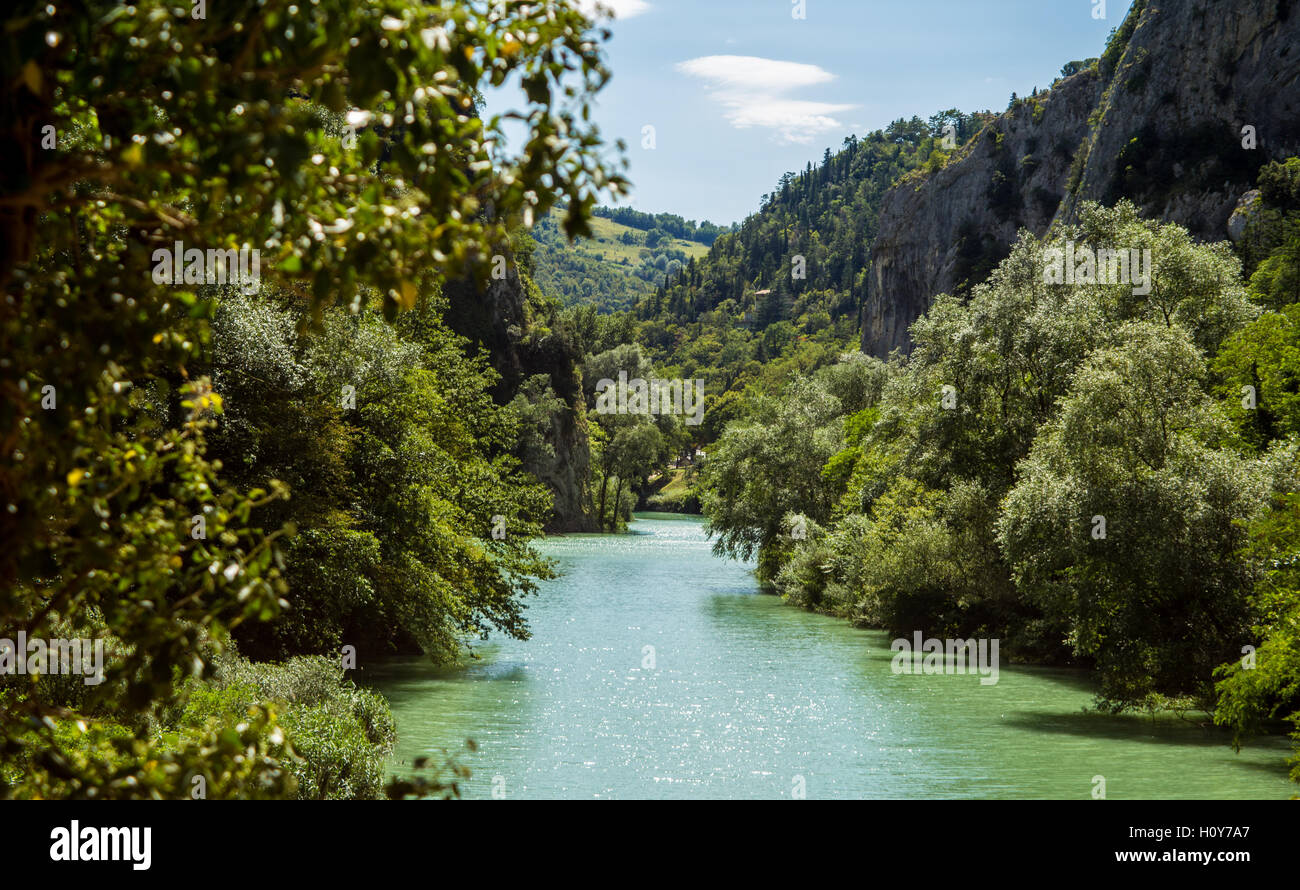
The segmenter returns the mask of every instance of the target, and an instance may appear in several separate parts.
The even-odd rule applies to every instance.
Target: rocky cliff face
[[[552,415],[545,439],[551,453],[530,452],[522,455],[525,469],[548,487],[554,496],[553,515],[546,529],[552,532],[597,531],[590,492],[590,453],[578,357],[560,337],[531,335],[526,284],[517,276],[512,263],[509,277],[481,284],[468,279],[448,283],[444,290],[450,304],[445,318],[453,330],[484,346],[502,379],[493,394],[498,403],[507,403],[519,392],[522,382],[533,375],[546,375],[556,396],[564,402],[567,408]]]
[[[1177,222],[1208,241],[1227,238],[1226,224],[1242,194],[1254,186],[1256,174],[1263,163],[1300,152],[1300,5],[1288,0],[1201,0],[1197,2],[1147,2],[1098,110],[1096,125],[1092,129],[1080,186],[1067,200],[1064,213],[1071,213],[1083,199],[1112,203],[1125,196],[1139,204],[1146,215]],[[1243,130],[1253,128],[1253,142]]]
[[[943,168],[927,177],[914,174],[895,186],[883,199],[877,238],[873,246],[862,320],[862,349],[884,358],[895,348],[908,348],[908,327],[927,308],[933,295],[979,282],[1007,252],[1021,226],[1042,233],[1052,221],[1063,198],[1069,167],[1087,131],[1087,117],[1101,97],[1101,80],[1096,71],[1084,71],[1061,82],[1056,89],[1033,98],[997,119]]]
[[[528,373],[545,373],[550,377],[552,389],[566,404],[566,409],[552,415],[546,440],[553,453],[525,456],[525,468],[550,488],[554,496],[553,518],[546,530],[554,532],[598,532],[589,481],[591,477],[589,441],[581,376],[576,357],[560,338],[550,335],[530,343],[522,358]]]
[[[939,172],[902,181],[885,197],[862,310],[862,350],[880,357],[910,346],[907,328],[940,292],[962,291],[979,281],[1007,253],[1019,227],[1041,236],[1055,223],[1072,218],[1084,201],[1135,200],[1145,215],[1179,223],[1207,241],[1228,238],[1228,219],[1264,163],[1300,153],[1300,4],[1292,0],[1138,0],[1111,50],[1096,67],[1060,81],[1050,92],[1022,101],[988,127]]]

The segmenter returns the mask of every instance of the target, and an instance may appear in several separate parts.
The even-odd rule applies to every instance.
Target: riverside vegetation
[[[623,179],[596,157],[601,143],[584,110],[607,76],[591,23],[567,5],[371,3],[241,3],[209,5],[204,19],[150,0],[128,7],[103,2],[75,8],[25,2],[8,12],[3,66],[6,161],[0,204],[4,304],[0,304],[0,430],[5,458],[0,474],[0,624],[36,636],[105,640],[105,682],[91,687],[57,674],[0,677],[0,788],[13,797],[358,797],[454,794],[463,769],[453,762],[387,787],[382,764],[395,730],[383,699],[355,685],[343,668],[390,652],[421,651],[445,660],[488,629],[526,636],[521,602],[552,569],[528,544],[550,519],[551,494],[520,466],[522,408],[493,390],[504,381],[474,340],[452,329],[456,288],[475,290],[522,224],[562,202],[565,232],[585,235],[595,193],[621,191]],[[152,254],[180,240],[187,248],[260,250],[260,287],[155,281]],[[529,136],[516,157],[493,152],[501,121],[477,114],[480,91],[517,74],[526,86]]]

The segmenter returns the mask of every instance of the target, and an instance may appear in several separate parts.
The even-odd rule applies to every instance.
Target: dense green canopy
[[[233,632],[251,653],[270,658],[319,652],[338,662],[340,643],[370,654],[413,643],[445,658],[468,630],[525,633],[519,599],[547,570],[525,543],[546,515],[546,492],[521,478],[508,452],[513,420],[485,395],[495,378],[439,320],[441,279],[488,272],[514,228],[566,203],[565,230],[578,234],[601,189],[619,193],[623,181],[603,163],[587,106],[607,76],[591,24],[567,3],[247,2],[179,4],[23,3],[9,13],[0,58],[4,177],[0,202],[0,365],[0,495],[0,625],[38,637],[94,636],[108,640],[107,682],[70,691],[51,678],[8,677],[0,697],[4,738],[0,777],[12,795],[186,796],[201,776],[211,797],[292,794],[290,737],[277,728],[276,705],[247,695],[208,722],[177,717],[192,678],[205,678]],[[173,248],[210,264],[216,251],[237,250],[257,277],[234,284],[196,274],[171,279]],[[525,139],[504,150],[501,118],[478,115],[480,89],[517,82]],[[419,318],[388,328],[398,309],[417,309]],[[317,777],[299,793],[335,794]],[[498,515],[509,534],[491,537]]]

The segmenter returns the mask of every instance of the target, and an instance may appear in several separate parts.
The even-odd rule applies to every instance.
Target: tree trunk
[[[614,512],[611,522],[611,531],[616,531],[621,508],[621,496],[625,481],[620,475],[613,508]]]
[[[607,469],[603,469],[598,512],[598,526],[601,531],[605,531],[605,511],[607,487],[609,474]]]

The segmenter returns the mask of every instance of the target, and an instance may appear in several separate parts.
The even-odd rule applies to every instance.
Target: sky
[[[605,52],[613,77],[597,99],[593,115],[606,141],[625,140],[633,193],[623,204],[648,212],[672,212],[692,220],[728,224],[756,211],[762,195],[773,190],[781,175],[820,161],[827,146],[836,151],[850,134],[864,135],[898,118],[925,117],[944,109],[1004,111],[1012,92],[1023,95],[1048,86],[1066,62],[1101,55],[1109,32],[1121,23],[1132,0],[579,0],[588,10],[598,2],[615,11]],[[489,114],[519,105],[515,93],[504,91],[487,97]],[[653,127],[653,148],[645,147],[646,127]]]

